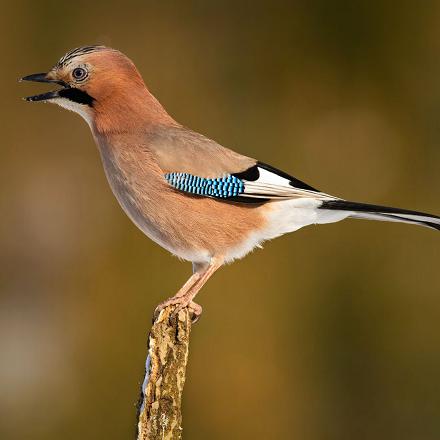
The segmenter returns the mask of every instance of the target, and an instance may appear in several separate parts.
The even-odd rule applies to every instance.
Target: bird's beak
[[[19,81],[43,82],[46,83],[54,83],[62,86],[65,88],[69,88],[68,84],[63,81],[55,79],[50,78],[48,73],[37,73],[20,78]],[[27,101],[44,101],[52,99],[59,97],[59,91],[52,91],[44,93],[37,95],[35,95],[24,98]]]

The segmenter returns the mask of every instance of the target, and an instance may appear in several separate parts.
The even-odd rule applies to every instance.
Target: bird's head
[[[67,52],[47,73],[31,74],[20,79],[24,81],[52,83],[61,86],[56,90],[24,98],[28,102],[40,101],[54,103],[62,107],[80,114],[90,125],[105,130],[119,130],[134,126],[142,120],[149,117],[159,119],[170,118],[160,104],[149,92],[145,85],[141,76],[132,61],[122,53],[114,49],[103,46],[83,46]]]

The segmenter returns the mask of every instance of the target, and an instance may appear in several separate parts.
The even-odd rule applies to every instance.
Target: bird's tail
[[[336,200],[325,200],[320,207],[320,209],[343,211],[350,211],[348,217],[352,218],[376,220],[408,223],[415,224],[435,229],[440,231],[440,217],[425,213],[402,209],[369,204],[359,203],[336,199]]]

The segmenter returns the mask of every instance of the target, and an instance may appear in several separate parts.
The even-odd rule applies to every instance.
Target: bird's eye
[[[87,76],[87,72],[86,69],[80,67],[76,67],[72,72],[72,75],[75,80],[83,80]]]

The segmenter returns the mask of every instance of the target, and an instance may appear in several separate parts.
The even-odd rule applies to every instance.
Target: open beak
[[[49,78],[47,73],[38,73],[22,77],[19,81],[30,81],[35,82],[54,83],[63,86],[63,88],[69,88],[69,85],[63,81]],[[27,101],[45,101],[56,98],[60,97],[59,91],[52,91],[36,95],[31,96],[24,98]]]

